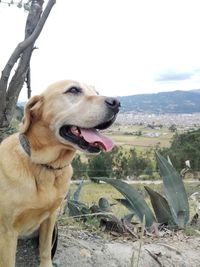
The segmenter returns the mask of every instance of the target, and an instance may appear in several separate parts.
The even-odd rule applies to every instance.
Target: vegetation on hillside
[[[142,174],[148,175],[152,175],[154,170],[153,164],[151,158],[151,151],[142,152],[138,152],[133,148],[125,151],[122,147],[116,147],[109,153],[102,153],[96,156],[87,156],[87,158],[83,160],[78,154],[72,162],[74,168],[74,172],[73,179],[78,179],[82,177],[114,177],[118,179],[126,179],[127,177],[131,178],[135,177],[136,178]]]
[[[186,167],[185,162],[188,161],[190,162],[192,172],[193,171],[199,171],[200,169],[200,129],[182,134],[178,134],[174,135],[170,148],[163,148],[162,150],[162,154],[166,156],[169,156],[173,163],[176,169],[179,171]]]
[[[141,179],[153,179],[158,178],[157,170],[156,165],[153,154],[155,149],[159,149],[157,147],[150,149],[142,149],[142,150],[129,147],[129,148],[121,146],[117,146],[109,153],[102,153],[96,156],[92,156],[88,155],[83,157],[84,156],[77,155],[73,161],[74,172],[73,179],[79,179],[83,177],[105,177],[121,179],[137,179],[138,177]],[[200,167],[200,129],[189,132],[180,134],[176,133],[173,137],[170,148],[162,148],[158,150],[166,157],[169,156],[176,169],[180,172],[186,167],[185,162],[190,161],[191,171],[199,171]]]

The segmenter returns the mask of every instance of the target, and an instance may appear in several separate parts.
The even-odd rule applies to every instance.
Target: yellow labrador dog
[[[117,99],[98,95],[96,91],[86,85],[72,81],[61,81],[50,86],[40,95],[32,97],[25,106],[24,113],[24,117],[21,124],[19,133],[13,135],[4,140],[0,145],[0,267],[14,267],[17,241],[18,236],[28,235],[39,228],[39,239],[40,267],[52,267],[51,254],[51,247],[52,233],[56,218],[56,211],[64,198],[68,189],[72,171],[71,162],[77,149],[91,153],[98,153],[102,150],[109,151],[113,148],[113,142],[108,138],[100,134],[99,130],[108,128],[114,121],[119,110],[120,104]]]

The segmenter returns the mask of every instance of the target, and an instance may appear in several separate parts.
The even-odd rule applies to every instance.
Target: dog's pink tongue
[[[112,149],[114,145],[113,141],[107,137],[102,135],[97,131],[94,129],[90,129],[80,128],[81,133],[83,137],[87,142],[91,144],[100,143],[101,145],[107,152],[112,150]]]

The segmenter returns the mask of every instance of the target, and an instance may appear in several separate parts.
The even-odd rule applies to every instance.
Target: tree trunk
[[[25,38],[23,42],[19,43],[14,51],[11,56],[2,72],[2,75],[0,81],[0,133],[6,131],[6,128],[9,127],[10,123],[15,111],[15,109],[19,95],[25,81],[27,74],[30,75],[30,61],[35,42],[40,34],[48,16],[56,0],[49,0],[43,13],[42,9],[44,1],[42,0],[33,0],[31,4],[30,10],[27,18],[25,30]],[[17,68],[14,74],[9,83],[8,82],[12,69],[19,58],[19,62]],[[0,141],[2,139],[0,135]]]

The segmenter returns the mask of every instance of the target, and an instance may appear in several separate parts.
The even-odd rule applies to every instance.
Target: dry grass
[[[169,147],[171,138],[160,137],[158,138],[153,137],[135,136],[117,135],[113,133],[114,134],[110,135],[117,145],[131,147],[137,146],[136,147],[152,148],[157,146],[164,147]]]
[[[159,129],[150,129],[146,127],[137,125],[136,125],[131,126],[117,127],[114,126],[109,130],[105,133],[109,136],[115,141],[117,145],[126,146],[127,148],[134,147],[138,148],[139,147],[146,149],[144,148],[151,148],[155,147],[159,145],[161,147],[168,147],[170,146],[170,142],[172,138],[173,134],[166,128]],[[149,133],[157,133],[161,135],[157,137],[152,137],[144,136],[144,135]],[[141,131],[143,135],[139,136],[133,134],[137,132],[138,132]],[[127,135],[130,134],[132,135]]]

